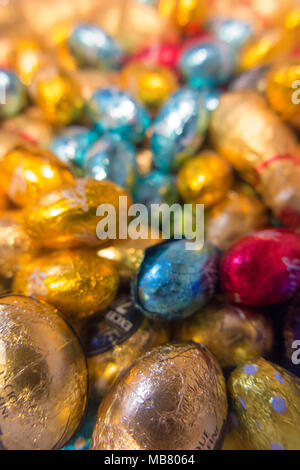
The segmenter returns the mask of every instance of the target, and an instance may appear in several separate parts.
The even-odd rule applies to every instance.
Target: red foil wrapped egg
[[[177,62],[180,50],[180,47],[175,44],[162,43],[158,44],[155,44],[151,46],[144,48],[132,55],[130,62],[138,62],[142,63],[146,65],[157,66],[164,66],[173,69],[175,69],[177,65]]]
[[[286,301],[300,286],[300,236],[291,230],[280,228],[273,228],[256,232],[237,241],[223,257],[221,261],[221,283],[223,290],[227,292],[230,299],[235,302],[255,306],[266,306]]]

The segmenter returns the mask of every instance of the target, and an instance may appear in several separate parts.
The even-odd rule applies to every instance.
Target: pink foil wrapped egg
[[[180,48],[178,45],[174,44],[160,43],[162,44],[155,44],[139,51],[132,55],[130,62],[138,62],[142,63],[146,65],[158,65],[167,67],[172,69],[176,69]]]
[[[221,284],[224,291],[228,293],[229,298],[236,303],[255,306],[266,306],[286,301],[300,286],[300,236],[291,230],[280,228],[273,228],[256,232],[237,241],[221,259]]]

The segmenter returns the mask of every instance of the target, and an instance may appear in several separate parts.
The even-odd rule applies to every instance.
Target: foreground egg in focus
[[[116,383],[100,405],[93,433],[91,445],[91,450],[183,450],[187,449],[208,450],[218,447],[227,412],[227,402],[225,384],[220,368],[214,358],[206,349],[194,343],[174,343],[157,347],[136,361],[125,375]]]
[[[46,192],[57,188],[73,180],[72,174],[66,165],[63,164],[53,153],[41,148],[27,144],[28,145],[19,145],[8,151],[4,157],[0,160],[1,185],[10,200],[20,207],[25,207],[30,204],[42,194]]]
[[[113,206],[117,215],[120,208],[120,198],[125,201],[124,208],[126,209],[130,203],[130,199],[128,195],[124,190],[114,183],[107,180],[103,181],[99,181],[91,179],[79,179],[54,191],[47,193],[40,198],[37,202],[27,209],[24,215],[24,222],[26,230],[30,236],[40,245],[45,247],[57,249],[66,248],[71,248],[81,246],[98,246],[105,240],[99,239],[98,224],[102,220],[97,215],[97,207],[103,204],[109,204]],[[100,236],[103,235],[101,231]]]
[[[0,329],[1,345],[3,353],[0,368],[0,382],[1,404],[0,426],[1,430],[0,441],[1,449],[17,450],[60,449],[71,437],[77,429],[85,410],[87,389],[87,370],[85,358],[78,339],[59,315],[57,310],[43,302],[22,296],[0,297]]]
[[[218,251],[212,244],[207,244],[200,248],[195,245],[193,250],[186,249],[187,240],[177,240],[173,239],[156,245],[147,249],[139,270],[132,282],[132,293],[135,304],[147,317],[162,320],[173,320],[190,316],[206,304],[215,292],[218,268]]]
[[[248,361],[255,360],[270,353],[273,345],[273,333],[270,321],[258,312],[221,301],[214,301],[190,318],[174,324],[176,341],[194,341],[207,347],[215,356],[222,367],[232,367]]]
[[[256,232],[237,241],[221,259],[221,269],[220,274],[222,287],[232,301],[248,305],[258,306],[271,305],[288,300],[300,286],[300,236],[291,230],[270,228]]]
[[[119,281],[119,277],[111,262],[97,257],[95,250],[75,250],[54,252],[34,259],[21,266],[15,277],[13,285],[13,292],[36,297],[58,308],[65,317],[71,321],[77,321],[87,317],[99,310],[105,309],[115,297]]]
[[[98,401],[106,394],[110,386],[120,375],[124,371],[132,364],[134,360],[141,356],[153,347],[160,344],[167,342],[169,338],[168,329],[164,324],[152,322],[144,318],[142,314],[134,307],[129,297],[123,295],[113,302],[106,311],[102,313],[101,317],[93,319],[84,325],[80,336],[88,361],[91,399]]]
[[[228,387],[234,415],[235,428],[234,433],[247,449],[254,450],[300,450],[299,436],[300,432],[300,380],[295,376],[279,366],[268,362],[261,358],[258,361],[241,366],[233,372],[229,380]]]

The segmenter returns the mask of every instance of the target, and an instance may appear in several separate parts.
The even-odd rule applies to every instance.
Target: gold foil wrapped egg
[[[300,130],[300,64],[295,62],[290,62],[288,63],[281,64],[272,68],[267,77],[267,97],[272,108],[280,114],[284,120],[291,122],[296,127]]]
[[[105,309],[115,297],[118,287],[119,277],[111,262],[98,258],[94,250],[81,249],[77,250],[54,252],[41,256],[23,264],[16,275],[13,284],[13,292],[36,297],[58,308],[64,316],[72,322],[76,322],[93,314],[97,311]]]
[[[176,343],[158,346],[134,362],[132,366],[114,385],[100,404],[92,437],[91,450],[164,450],[213,449],[218,446],[227,413],[227,405],[226,390],[223,375],[213,356],[203,347],[194,343]]]
[[[54,154],[48,151],[32,145],[27,144],[25,145],[19,145],[10,150],[4,155],[0,161],[1,182],[0,183],[2,188],[12,202],[21,207],[24,207],[31,203],[44,192],[50,191],[63,185],[73,180],[72,174],[66,165],[59,160]]]
[[[161,66],[147,66],[143,64],[134,62],[124,67],[121,73],[120,80],[120,86],[131,93],[135,98],[146,106],[153,110],[156,110],[162,106],[176,89],[177,87],[177,81],[175,75],[169,68]]]
[[[87,369],[83,351],[77,338],[55,309],[43,302],[22,296],[8,296],[0,298],[0,330],[1,346],[0,381],[1,408],[0,419],[0,448],[11,450],[46,450],[59,449],[69,440],[76,430],[85,410],[87,391]]]
[[[108,240],[98,238],[103,235],[102,231],[97,228],[102,219],[97,214],[98,207],[107,204],[116,212],[116,236],[118,235],[119,215],[121,205],[127,215],[127,208],[130,204],[131,200],[126,191],[114,183],[108,180],[99,181],[92,179],[78,179],[71,183],[41,196],[38,200],[25,211],[24,218],[25,227],[28,233],[39,245],[53,249],[70,248],[82,246],[98,246]]]
[[[5,154],[16,146],[28,143],[26,140],[16,133],[6,129],[5,126],[6,121],[4,121],[1,127],[0,132],[0,162]]]
[[[254,193],[246,194],[237,187],[228,192],[223,201],[213,207],[208,213],[205,220],[205,227],[206,239],[222,250],[227,250],[235,241],[252,232],[266,227],[270,225],[270,221],[267,212],[266,207]]]
[[[209,151],[205,151],[194,157],[188,160],[179,171],[178,178],[178,189],[181,196],[185,202],[203,204],[206,206],[211,206],[219,202],[223,199],[230,188],[232,183],[232,174],[230,168],[227,163],[220,158],[217,154]]]
[[[163,17],[170,19],[171,23],[183,30],[190,33],[194,33],[199,31],[199,27],[203,24],[206,17],[207,9],[208,9],[205,0],[158,0],[158,10]]]
[[[254,450],[300,450],[300,436],[300,380],[295,376],[279,366],[268,362],[262,358],[255,362],[238,367],[231,375],[228,385],[234,416],[235,429],[234,434],[243,444],[247,449]]]
[[[23,216],[22,211],[14,210],[10,210],[0,214],[0,277],[10,279],[14,276],[19,269],[24,258],[32,256],[37,251],[32,241],[22,226]]]
[[[264,355],[270,354],[273,344],[273,332],[271,324],[269,320],[261,314],[253,310],[240,307],[227,303],[224,299],[220,299],[213,302],[190,318],[174,325],[174,338],[179,341],[194,341],[207,347],[215,356],[222,368],[233,367],[248,361],[255,360]]]
[[[141,313],[135,308],[130,298],[126,295],[122,295],[112,303],[102,316],[86,323],[80,335],[88,361],[89,378],[91,397],[95,400],[99,401],[107,392],[110,386],[136,359],[157,345],[167,342],[169,338],[169,333],[167,327],[163,324],[158,324],[145,319]]]
[[[19,39],[16,43],[14,48],[12,54],[11,62],[18,76],[22,82],[26,85],[30,85],[30,84],[35,73],[39,68],[45,65],[50,58],[37,41],[33,39]]]
[[[38,70],[33,79],[30,89],[31,94],[34,101],[42,110],[46,118],[49,122],[64,126],[78,120],[81,115],[84,103],[81,95],[79,86],[72,76],[72,75],[65,71],[52,66],[48,66]]]
[[[255,168],[263,162],[271,159],[278,155],[283,155],[297,153],[297,142],[293,133],[268,106],[264,98],[256,92],[247,90],[239,91],[226,93],[221,96],[218,108],[212,113],[210,125],[210,131],[213,144],[222,157],[226,159],[244,178],[251,183],[257,183],[258,174]]]

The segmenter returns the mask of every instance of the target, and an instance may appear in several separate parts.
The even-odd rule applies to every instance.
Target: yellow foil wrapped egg
[[[44,192],[52,190],[72,181],[73,177],[67,166],[63,163],[52,153],[48,151],[32,145],[28,144],[24,145],[19,145],[10,150],[4,155],[0,161],[0,166],[1,180],[0,184],[2,188],[12,202],[21,207],[25,207],[31,203]]]
[[[0,162],[5,154],[16,146],[28,143],[25,139],[16,133],[10,130],[5,128],[5,124],[6,122],[5,120],[2,124],[0,131]]]
[[[220,158],[217,154],[209,151],[205,151],[194,157],[188,160],[179,171],[178,178],[178,189],[181,196],[185,202],[203,204],[206,206],[211,206],[219,202],[223,199],[230,188],[232,183],[232,174],[230,168],[227,163]]]
[[[205,229],[206,239],[222,250],[226,250],[238,239],[254,231],[270,226],[270,221],[268,216],[266,207],[255,194],[254,191],[248,193],[239,187],[230,190],[223,201],[213,207],[207,214],[205,221]]]
[[[84,103],[81,95],[79,86],[72,76],[72,75],[65,71],[52,66],[48,66],[37,70],[30,87],[30,92],[34,102],[41,108],[46,118],[49,122],[64,126],[78,120],[81,115]]]
[[[177,81],[173,72],[168,68],[161,66],[149,66],[139,63],[131,63],[123,68],[120,78],[120,83],[121,87],[128,91],[139,101],[151,109],[156,110],[162,106],[176,89],[177,87]]]
[[[281,64],[272,68],[267,77],[267,87],[266,91],[269,102],[273,109],[281,115],[283,119],[289,121],[300,130],[300,63],[292,62]]]
[[[70,248],[82,246],[96,246],[104,243],[107,239],[101,239],[102,232],[98,231],[98,224],[102,219],[97,214],[98,207],[104,204],[110,205],[115,211],[116,215],[116,238],[118,234],[120,206],[127,213],[127,209],[131,202],[131,200],[126,191],[114,183],[107,180],[99,181],[92,179],[79,179],[69,184],[43,195],[32,205],[25,211],[24,218],[25,227],[28,233],[39,245],[53,249]]]
[[[2,352],[0,366],[0,388],[1,402],[0,425],[0,448],[10,450],[45,450],[60,449],[71,437],[79,425],[85,410],[87,391],[87,370],[85,358],[80,344],[76,336],[60,316],[57,310],[43,302],[22,296],[7,296],[0,298],[0,336]]]
[[[243,444],[246,449],[253,450],[300,450],[300,444],[300,380],[295,376],[279,366],[268,362],[262,358],[254,362],[238,367],[230,376],[228,387],[231,400],[235,426],[234,434]]]
[[[100,318],[93,319],[85,324],[80,335],[88,361],[89,378],[91,396],[93,400],[99,401],[107,392],[112,383],[139,357],[155,346],[167,342],[169,338],[168,328],[162,323],[158,324],[145,319],[141,313],[136,309],[128,296],[123,295],[114,301]]]
[[[256,168],[263,162],[271,159],[278,155],[292,154],[297,153],[297,142],[293,133],[268,106],[264,98],[256,92],[247,90],[226,93],[221,96],[218,108],[212,113],[210,125],[211,138],[215,147],[222,157],[226,159],[235,169],[241,173],[242,177],[251,183],[257,183],[258,175]]]
[[[174,343],[156,347],[134,362],[131,368],[116,382],[100,404],[92,437],[91,450],[196,450],[213,449],[218,446],[227,413],[226,389],[222,373],[214,357],[203,347],[194,343]]]
[[[37,41],[33,39],[19,39],[16,43],[14,48],[12,52],[11,62],[18,76],[22,82],[26,85],[30,85],[30,84],[35,73],[40,67],[45,66],[47,62],[51,59],[50,55],[45,52]]]
[[[238,307],[232,304],[228,304],[224,299],[219,299],[208,305],[205,309],[200,311],[195,315],[184,321],[174,325],[174,338],[179,341],[194,341],[207,347],[215,356],[222,367],[233,367],[248,361],[255,360],[263,355],[267,355],[271,352],[273,344],[273,332],[271,324],[264,316],[254,310]]]
[[[118,287],[119,277],[111,262],[98,258],[94,250],[81,249],[68,251],[53,252],[34,259],[22,265],[15,277],[13,284],[13,292],[36,297],[47,302],[59,309],[64,316],[72,321],[76,321],[89,316],[100,310],[105,309],[115,297]]]
[[[199,28],[204,22],[208,8],[207,9],[206,1],[202,0],[158,0],[158,9],[162,16],[169,19],[175,26],[187,32],[192,33],[198,32]]]

